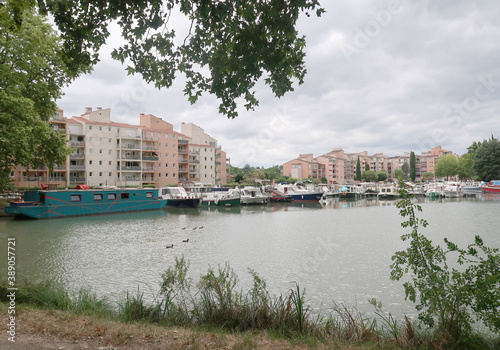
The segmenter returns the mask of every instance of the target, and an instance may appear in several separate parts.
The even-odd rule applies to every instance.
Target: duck
[[[172,244],[170,244],[165,247],[167,248],[173,248],[174,245]]]
[[[205,226],[201,226],[197,228],[202,229],[205,228],[203,227]]]
[[[187,242],[185,243],[189,242],[189,239],[186,239],[181,242]]]
[[[186,229],[185,225],[183,228],[182,226],[182,230],[185,230]]]

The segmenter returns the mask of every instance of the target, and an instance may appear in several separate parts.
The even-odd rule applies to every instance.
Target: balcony
[[[72,153],[74,154],[70,154],[70,159],[85,159],[85,154],[81,153]]]
[[[157,172],[158,170],[158,168],[148,167],[143,167],[142,170],[144,172]]]
[[[70,141],[69,144],[70,146],[75,147],[85,147],[85,142],[77,141]]]
[[[189,169],[189,174],[196,174],[200,173],[200,171],[196,169]]]
[[[85,177],[70,177],[70,183],[85,183]]]
[[[199,160],[191,159],[189,160],[189,164],[200,164],[200,161]]]
[[[24,176],[23,179],[24,181],[35,182],[46,182],[47,178],[42,176],[35,176],[31,177],[27,176]]]
[[[141,171],[141,166],[121,166],[116,168],[118,169],[116,170],[129,171]]]
[[[119,147],[117,148],[122,149],[135,149],[139,150],[142,149],[142,146],[137,144],[122,144],[117,146]]]
[[[85,167],[85,165],[70,165],[70,170],[83,170],[87,169]]]
[[[158,147],[154,146],[145,146],[141,149],[148,151],[157,151],[158,149]]]
[[[144,178],[143,177],[142,182],[157,182],[158,180],[158,178],[154,177],[150,177],[152,178]]]
[[[189,141],[187,140],[183,140],[179,139],[178,142],[178,144],[189,144]]]
[[[185,164],[189,163],[189,160],[188,159],[178,159],[178,163],[180,164],[183,163],[181,164]]]
[[[182,149],[178,149],[178,154],[189,154],[188,150]]]
[[[66,180],[66,178],[64,177],[49,177],[49,181],[54,182],[65,182]]]
[[[191,150],[193,151],[189,151],[189,154],[194,155],[198,155],[201,153],[199,151],[195,151]]]
[[[158,161],[158,156],[142,156],[142,160],[151,161]]]
[[[139,160],[142,158],[138,155],[121,155],[121,159],[135,160]]]

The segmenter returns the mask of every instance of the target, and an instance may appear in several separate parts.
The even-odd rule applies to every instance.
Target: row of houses
[[[53,127],[64,134],[72,151],[65,162],[51,171],[44,165],[29,169],[18,167],[10,173],[15,187],[34,187],[43,184],[55,186],[74,186],[84,184],[92,186],[139,186],[150,185],[161,186],[172,185],[182,182],[194,182],[206,184],[221,184],[227,182],[226,175],[227,164],[230,160],[218,144],[216,139],[205,133],[203,129],[193,123],[182,123],[180,132],[174,130],[173,125],[151,114],[140,114],[140,125],[131,125],[111,121],[111,110],[98,107],[95,111],[88,106],[82,115],[65,119],[63,110],[59,109],[56,115],[51,118],[50,122]]]
[[[307,178],[320,179],[324,177],[329,184],[350,182],[355,180],[356,174],[356,165],[359,158],[362,171],[365,170],[368,164],[369,169],[375,171],[386,170],[391,176],[397,168],[402,168],[405,163],[410,164],[410,153],[406,153],[402,156],[388,156],[381,153],[370,155],[365,151],[358,153],[345,153],[343,149],[339,148],[335,148],[329,152],[319,156],[315,157],[311,154],[300,154],[298,157],[283,164],[283,175],[290,176],[301,180]],[[434,172],[434,167],[439,157],[444,154],[453,154],[453,152],[443,149],[440,145],[419,155],[415,155],[416,180],[420,180],[422,174],[426,172]]]

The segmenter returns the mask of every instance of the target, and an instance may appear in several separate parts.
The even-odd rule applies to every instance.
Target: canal
[[[7,276],[7,239],[14,236],[16,243],[16,279],[34,282],[54,280],[73,292],[85,287],[111,300],[119,300],[128,291],[134,293],[139,289],[151,300],[157,293],[162,272],[174,263],[176,257],[184,256],[190,263],[190,274],[194,282],[211,267],[215,268],[228,262],[240,278],[240,285],[243,290],[250,289],[251,277],[247,269],[252,269],[265,279],[272,294],[284,294],[297,283],[305,289],[307,303],[314,308],[327,311],[335,301],[368,313],[374,310],[367,299],[374,298],[382,302],[384,309],[399,317],[404,314],[415,316],[414,305],[405,301],[402,283],[389,280],[391,256],[406,245],[400,239],[404,231],[395,201],[361,200],[348,202],[332,199],[323,203],[305,204],[298,203],[211,209],[167,209],[159,211],[118,214],[34,221],[0,218],[0,276],[4,282]],[[480,196],[476,198],[432,201],[420,199],[423,211],[419,216],[429,221],[429,226],[423,231],[436,243],[442,244],[445,237],[465,247],[478,233],[489,247],[500,247],[500,196]],[[174,248],[165,248],[172,243]]]

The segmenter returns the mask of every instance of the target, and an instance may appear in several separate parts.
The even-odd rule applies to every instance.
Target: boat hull
[[[200,203],[200,199],[198,198],[182,198],[178,199],[174,198],[176,199],[168,199],[166,205],[171,207],[190,208],[196,208]]]
[[[220,199],[218,200],[214,199],[206,200],[202,200],[200,205],[205,206],[209,206],[228,207],[239,206],[241,205],[240,200],[240,198],[233,198],[229,199]]]
[[[96,215],[103,214],[136,211],[155,210],[163,208],[168,202],[157,197],[157,191],[133,190],[116,190],[112,191],[86,190],[68,191],[26,191],[30,193],[25,193],[25,201],[18,203],[14,202],[9,206],[4,209],[6,214],[13,215],[20,218],[41,219],[60,218],[74,216]],[[26,201],[27,198],[34,200],[30,201]],[[76,201],[77,197],[80,201]]]
[[[313,193],[308,193],[300,194],[302,193],[294,194],[289,194],[287,195],[291,196],[293,201],[296,202],[311,202],[318,201],[322,198],[323,194],[322,192],[311,192]]]
[[[500,186],[483,186],[482,188],[482,192],[485,193],[496,193],[500,194]]]

